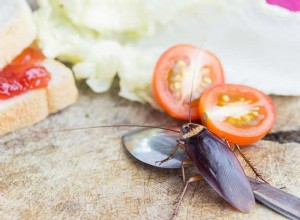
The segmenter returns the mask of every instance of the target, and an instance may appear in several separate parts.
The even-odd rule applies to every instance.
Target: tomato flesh
[[[198,101],[202,92],[210,86],[224,82],[223,70],[220,61],[210,52],[201,50],[196,47],[189,45],[176,45],[162,54],[157,63],[154,71],[152,83],[153,92],[157,101],[164,110],[173,117],[186,120],[189,119],[189,111],[191,111],[191,118],[194,120],[199,118]]]
[[[47,86],[51,76],[45,68],[39,65],[39,64],[44,58],[43,54],[38,50],[31,48],[27,48],[17,57],[13,60],[11,64],[7,65],[5,68],[0,71],[0,99],[3,100],[8,99],[21,94],[29,90],[39,89]]]
[[[256,142],[267,134],[273,126],[275,121],[275,107],[270,97],[255,89],[247,86],[228,84],[224,84],[215,86],[205,91],[201,97],[199,104],[199,109],[202,122],[211,131],[222,138],[226,138],[230,142],[238,144],[242,146]]]

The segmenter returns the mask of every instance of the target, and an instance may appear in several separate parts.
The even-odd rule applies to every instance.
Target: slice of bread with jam
[[[58,111],[70,105],[76,101],[78,93],[71,70],[61,63],[57,61],[45,58],[41,54],[37,49],[32,49],[40,56],[37,62],[32,61],[35,55],[26,54],[27,48],[31,46],[36,37],[36,33],[32,17],[32,13],[26,1],[14,0],[0,0],[0,95],[0,136],[16,130],[33,124],[45,118],[50,114]],[[22,60],[19,59],[22,53]]]

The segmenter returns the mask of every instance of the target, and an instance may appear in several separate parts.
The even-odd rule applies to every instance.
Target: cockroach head
[[[204,129],[205,129],[205,127],[201,125],[193,123],[187,123],[183,125],[180,130],[180,140],[182,140],[183,141],[188,139],[192,137],[197,135],[198,134]]]

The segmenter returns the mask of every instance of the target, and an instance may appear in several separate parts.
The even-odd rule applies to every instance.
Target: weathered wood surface
[[[83,90],[77,103],[71,107],[50,117],[38,124],[0,138],[0,219],[59,219],[63,218],[104,219],[168,219],[172,214],[174,207],[174,203],[178,198],[183,186],[179,170],[165,170],[148,166],[139,162],[128,154],[122,146],[120,136],[130,129],[95,129],[67,132],[51,133],[46,131],[102,124],[135,124],[168,125],[181,124],[166,115],[146,106],[130,102],[118,97],[115,91],[106,94],[98,95]],[[257,167],[271,184],[277,187],[287,187],[283,189],[300,197],[300,144],[295,143],[281,144],[269,141],[261,141],[247,149]],[[283,217],[259,204],[255,208],[250,214],[243,214],[233,209],[216,194],[204,181],[198,184],[192,184],[187,193],[181,206],[177,219],[284,219]],[[273,131],[296,129],[300,128],[300,98],[291,98],[274,97],[278,113],[278,119]],[[247,173],[252,175],[247,166],[243,163]]]

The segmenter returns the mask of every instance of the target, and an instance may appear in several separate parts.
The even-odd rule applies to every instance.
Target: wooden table
[[[56,218],[111,219],[168,219],[172,213],[179,195],[184,187],[178,170],[166,170],[152,167],[144,164],[131,157],[121,145],[121,135],[133,129],[116,128],[94,129],[58,133],[48,132],[54,130],[94,125],[123,124],[177,125],[181,123],[147,106],[130,102],[118,97],[116,90],[106,94],[97,95],[85,89],[80,95],[78,102],[71,107],[50,117],[38,124],[0,138],[0,219],[52,219]],[[247,149],[257,167],[268,181],[276,187],[284,187],[285,191],[300,196],[300,143],[291,143],[281,144],[270,141],[261,141]],[[233,209],[203,181],[191,185],[180,208],[177,219],[284,219],[283,217],[259,204],[255,208],[250,214],[243,214]],[[273,132],[300,129],[300,98],[286,97],[273,97],[278,111],[278,118]],[[250,169],[242,162],[248,175],[252,175]]]

